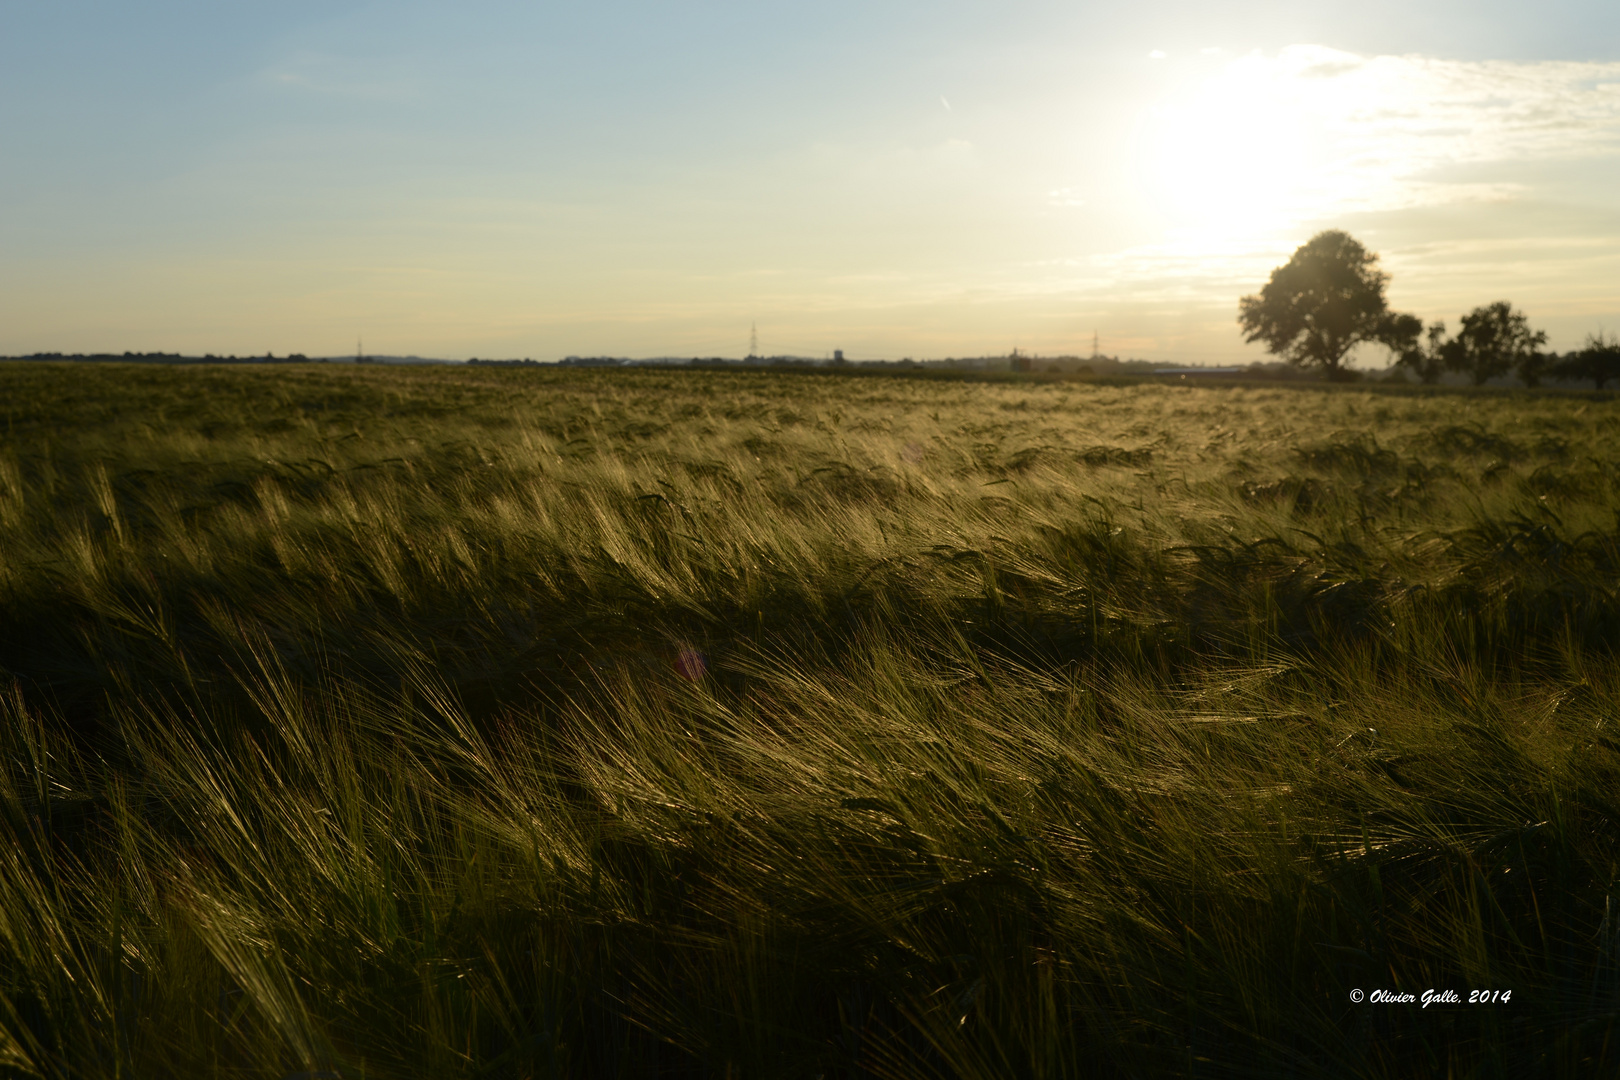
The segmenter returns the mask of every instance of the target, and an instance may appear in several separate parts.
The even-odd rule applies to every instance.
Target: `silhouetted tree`
[[[1531,330],[1525,314],[1513,310],[1509,301],[1498,301],[1478,308],[1462,317],[1460,329],[1446,356],[1448,368],[1469,374],[1476,386],[1510,371],[1517,371],[1529,385],[1535,385],[1547,361],[1538,351],[1548,338],[1545,332]]]
[[[1545,353],[1536,350],[1522,355],[1515,365],[1515,372],[1528,388],[1539,387],[1542,375],[1550,374],[1558,355]]]
[[[1565,357],[1553,370],[1560,376],[1577,379],[1592,379],[1595,388],[1601,390],[1609,380],[1620,380],[1620,338],[1606,337],[1602,333],[1588,336],[1584,348]]]
[[[1377,269],[1377,257],[1343,231],[1329,230],[1318,234],[1296,251],[1287,264],[1274,270],[1260,294],[1241,298],[1239,320],[1247,342],[1262,341],[1271,353],[1284,356],[1293,365],[1319,367],[1330,380],[1349,377],[1345,359],[1361,343],[1380,342],[1400,356],[1415,348],[1423,327],[1417,317],[1389,312],[1384,294],[1390,275]]]
[[[1410,347],[1402,352],[1396,362],[1398,366],[1411,368],[1424,384],[1435,384],[1448,365],[1447,360],[1448,352],[1454,348],[1455,343],[1446,339],[1444,322],[1438,321],[1429,326],[1424,335],[1424,341],[1420,344],[1414,340]]]

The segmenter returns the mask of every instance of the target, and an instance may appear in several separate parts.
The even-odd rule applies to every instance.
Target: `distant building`
[[[835,349],[833,356],[833,363],[838,364],[842,364],[846,362],[843,350],[839,349]]]

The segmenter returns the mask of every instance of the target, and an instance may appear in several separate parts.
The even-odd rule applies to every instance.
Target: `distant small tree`
[[[1596,389],[1603,389],[1605,383],[1611,379],[1620,381],[1620,338],[1610,337],[1606,339],[1600,334],[1588,337],[1586,347],[1582,352],[1587,377],[1594,379]]]
[[[1377,257],[1344,231],[1330,230],[1318,234],[1296,251],[1287,264],[1274,270],[1260,294],[1241,298],[1239,320],[1247,342],[1263,341],[1270,353],[1280,355],[1296,366],[1320,368],[1328,379],[1338,380],[1352,377],[1345,360],[1357,344],[1380,342],[1400,356],[1415,347],[1423,325],[1415,316],[1390,313],[1385,296],[1389,275],[1377,269]]]
[[[1523,354],[1515,364],[1515,372],[1528,388],[1538,387],[1544,375],[1550,374],[1558,359],[1556,354],[1543,353],[1538,350]],[[1543,342],[1546,334],[1542,334]]]
[[[1481,385],[1491,379],[1515,370],[1531,385],[1535,385],[1548,360],[1538,351],[1548,338],[1545,332],[1531,330],[1526,315],[1513,309],[1508,301],[1499,301],[1477,308],[1463,317],[1457,336],[1446,356],[1448,367],[1471,375],[1475,385]]]
[[[1588,336],[1584,348],[1567,356],[1552,369],[1559,376],[1583,380],[1592,379],[1595,388],[1601,390],[1609,380],[1620,380],[1620,339],[1600,334]]]
[[[1454,344],[1446,339],[1446,330],[1444,322],[1438,321],[1431,324],[1424,333],[1424,341],[1420,344],[1414,340],[1411,346],[1402,352],[1396,362],[1397,366],[1411,369],[1425,385],[1436,383],[1447,366],[1447,357]]]

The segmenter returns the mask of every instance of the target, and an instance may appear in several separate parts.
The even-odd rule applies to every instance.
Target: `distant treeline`
[[[936,370],[1098,375],[1109,374],[1151,375],[1162,372],[1163,362],[1105,356],[1082,357],[1070,355],[1041,357],[1015,353],[1004,355],[916,360],[912,358],[851,360],[838,355],[831,359],[787,356],[732,358],[710,356],[642,358],[603,356],[569,356],[556,363],[566,367],[665,367],[860,370]],[[531,364],[535,361],[516,361],[470,360],[471,364],[517,366]],[[1226,373],[1247,369],[1224,368],[1208,370]],[[1255,368],[1283,368],[1281,364],[1263,364]]]
[[[1290,381],[1317,381],[1323,374],[1316,369],[1281,361],[1226,366],[1191,364],[1168,366],[1165,362],[1107,356],[1032,356],[1015,352],[1007,355],[934,359],[866,360],[825,359],[790,356],[733,358],[717,357],[632,358],[605,356],[570,356],[558,361],[469,358],[467,366],[530,367],[680,367],[700,369],[734,369],[812,370],[874,373],[894,372],[950,374],[995,373],[1093,377],[1157,377]],[[1333,375],[1338,381],[1408,382],[1489,385],[1518,381],[1530,386],[1591,384],[1600,389],[1620,378],[1620,345],[1607,338],[1593,337],[1585,348],[1563,354],[1538,352],[1524,370],[1475,372],[1437,359],[1422,364],[1405,357],[1383,370],[1341,369]],[[186,356],[179,353],[126,351],[120,354],[43,352],[0,358],[4,361],[62,361],[185,364],[454,364],[458,361],[408,357],[310,357],[301,353],[256,356],[218,355]]]
[[[66,354],[58,352],[37,352],[32,354],[0,358],[10,360],[31,360],[42,361],[61,360],[101,362],[189,363],[289,363],[326,362],[325,358],[317,358],[313,361],[304,354],[298,353],[279,358],[270,353],[261,356],[217,356],[210,353],[200,357],[190,357],[177,353],[150,352],[144,353],[126,351],[121,354],[109,353],[82,353]]]

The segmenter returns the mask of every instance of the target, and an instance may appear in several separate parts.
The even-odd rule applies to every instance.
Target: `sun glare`
[[[1314,231],[1345,226],[1357,214],[1419,213],[1442,209],[1451,222],[1485,213],[1496,227],[1524,216],[1510,204],[1534,201],[1548,176],[1596,178],[1599,163],[1620,159],[1620,63],[1457,61],[1415,55],[1366,57],[1313,45],[1295,45],[1270,55],[1223,58],[1217,50],[1156,60],[1171,80],[1160,100],[1139,112],[1132,158],[1135,195],[1130,212],[1145,215],[1154,239],[1091,260],[1110,289],[1131,281],[1132,295],[1174,304],[1254,278]]]
[[[1364,61],[1323,49],[1294,48],[1273,59],[1256,56],[1236,60],[1155,109],[1147,119],[1141,164],[1146,190],[1176,227],[1215,237],[1253,237],[1281,230],[1358,198],[1375,178],[1366,172],[1365,150],[1342,138],[1367,103],[1365,79],[1349,78]]]
[[[1411,56],[1363,57],[1318,46],[1298,45],[1270,57],[1255,53],[1185,83],[1146,115],[1140,131],[1138,166],[1143,189],[1176,229],[1213,238],[1253,240],[1347,213],[1514,198],[1521,190],[1511,182],[1440,180],[1443,166],[1514,160],[1576,159],[1613,152],[1620,102],[1614,81],[1620,65],[1520,65],[1494,62],[1469,64]]]

